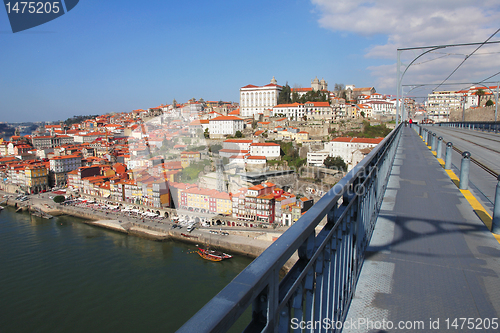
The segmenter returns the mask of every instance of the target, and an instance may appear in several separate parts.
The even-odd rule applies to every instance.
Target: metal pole
[[[463,107],[462,118],[462,122],[465,122],[465,105],[466,101],[464,96]]]
[[[432,151],[436,151],[436,133],[432,133],[432,137],[431,148]]]
[[[452,142],[448,142],[446,145],[445,164],[444,169],[449,170],[451,169],[452,153],[452,149],[453,145]]]
[[[400,107],[399,102],[401,86],[400,69],[401,64],[400,55],[402,51],[401,50],[397,50],[397,89],[396,106],[397,110],[396,111],[396,127],[399,123],[399,117]]]
[[[498,103],[499,95],[499,88],[500,82],[498,83],[497,84],[496,94],[495,99],[496,97],[495,104],[495,122],[497,122]]]
[[[470,155],[471,157],[471,153],[466,151],[462,153],[461,169],[460,176],[459,189],[462,190],[467,190],[468,188],[469,177],[470,163]]]
[[[441,137],[438,137],[437,150],[436,154],[436,158],[440,159],[442,154],[442,145],[443,137],[439,136]]]
[[[495,197],[493,214],[492,227],[491,231],[496,234],[500,234],[500,176],[498,176],[497,181],[498,181],[496,186]]]

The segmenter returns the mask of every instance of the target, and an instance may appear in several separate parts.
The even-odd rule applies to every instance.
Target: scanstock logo
[[[78,4],[79,0],[42,1],[18,1],[4,0],[4,3],[13,33],[29,29],[53,20],[63,15],[73,9]]]

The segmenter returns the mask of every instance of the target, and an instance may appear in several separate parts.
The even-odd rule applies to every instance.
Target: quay
[[[280,236],[283,231],[278,230],[254,228],[250,229],[238,228],[233,227],[224,229],[229,235],[214,234],[209,231],[219,231],[220,227],[208,227],[196,228],[189,234],[185,228],[172,228],[173,223],[169,219],[157,220],[156,221],[129,216],[119,212],[102,212],[76,206],[55,204],[52,200],[36,198],[36,203],[29,204],[12,198],[5,200],[5,204],[24,211],[29,209],[34,210],[55,216],[62,215],[74,216],[84,219],[83,223],[115,231],[156,241],[178,241],[191,244],[208,246],[228,252],[253,258],[257,257],[272,244],[274,240]],[[283,273],[292,267],[298,257],[293,255],[283,268]],[[188,234],[195,237],[186,237],[181,234]],[[6,194],[0,191],[1,194]]]

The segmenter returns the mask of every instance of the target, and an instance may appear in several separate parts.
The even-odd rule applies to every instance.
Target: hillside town
[[[187,214],[204,221],[206,216],[216,217],[217,222],[230,226],[290,226],[348,171],[365,157],[380,142],[393,125],[396,111],[395,97],[377,93],[374,87],[360,88],[335,84],[335,90],[329,90],[326,80],[313,79],[309,88],[281,86],[273,76],[269,84],[258,86],[250,84],[240,88],[240,102],[209,101],[192,99],[184,103],[173,102],[154,107],[126,112],[84,117],[78,121],[47,124],[23,136],[18,129],[11,138],[0,139],[0,189],[7,192],[30,195],[58,190],[63,192],[66,200],[97,200],[130,209],[137,209],[166,217]],[[446,94],[433,94],[441,98],[429,99],[428,118],[441,121],[445,118],[436,101],[444,102]],[[407,98],[401,101],[411,116],[419,116],[426,108]],[[379,126],[388,130],[378,137],[355,136],[368,126]],[[489,94],[476,95],[473,89],[462,93],[471,96],[465,103],[478,105],[487,103]]]

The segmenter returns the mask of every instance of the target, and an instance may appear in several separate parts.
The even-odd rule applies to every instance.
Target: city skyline
[[[181,2],[155,1],[140,3],[129,1],[100,2],[91,0],[80,2],[75,9],[55,20],[29,30],[12,34],[5,10],[0,11],[1,64],[0,79],[2,122],[63,120],[74,115],[101,114],[112,112],[129,112],[134,109],[155,107],[173,101],[184,102],[191,98],[239,102],[239,89],[247,84],[266,85],[274,76],[280,85],[309,87],[315,77],[327,80],[330,90],[338,83],[360,87],[374,87],[382,94],[396,94],[396,48],[445,44],[483,42],[497,30],[495,23],[500,17],[500,7],[493,1],[484,1],[479,8],[465,1],[422,1],[418,3],[402,3],[398,1],[380,1],[375,4],[365,0],[347,1],[306,0],[269,2],[265,1],[239,2],[220,1],[213,3],[194,1]],[[475,47],[442,50],[425,56],[409,70],[403,83],[441,83]],[[479,82],[497,72],[500,64],[497,55],[499,46],[481,47],[447,82]],[[419,52],[406,52],[402,62],[408,64]],[[416,89],[411,92],[417,97],[427,93],[424,89]],[[453,89],[446,85],[442,90]]]

